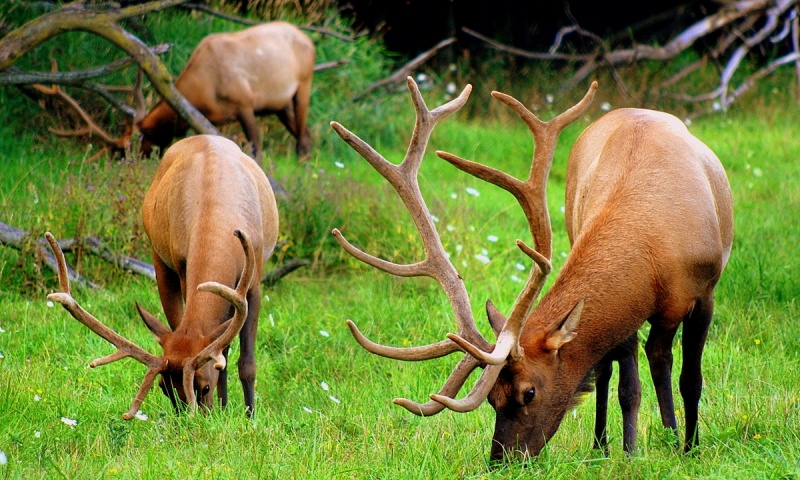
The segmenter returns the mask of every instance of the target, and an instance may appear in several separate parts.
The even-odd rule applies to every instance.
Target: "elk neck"
[[[613,227],[615,222],[629,222],[627,218],[609,216],[586,227],[576,240],[571,253],[553,285],[530,315],[521,335],[520,343],[524,348],[540,337],[541,333],[555,329],[580,300],[584,299],[584,306],[574,339],[563,346],[559,353],[578,386],[585,376],[608,351],[628,338],[656,311],[658,284],[656,267],[647,247],[646,234],[637,233],[638,238],[621,238],[619,233],[627,230]]]

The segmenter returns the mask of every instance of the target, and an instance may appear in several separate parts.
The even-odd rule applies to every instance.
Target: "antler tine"
[[[457,394],[473,370],[480,365],[478,360],[469,355],[465,355],[456,366],[437,395],[442,397],[453,398]],[[408,399],[402,398],[397,398],[392,402],[401,406],[416,415],[425,416],[431,416],[440,412],[446,408],[444,404],[438,401],[432,399],[425,403],[418,403]]]
[[[446,340],[425,346],[419,347],[406,347],[402,348],[385,346],[371,341],[364,336],[357,327],[354,322],[348,319],[347,324],[353,336],[361,346],[372,353],[385,357],[399,360],[412,361],[419,361],[442,357],[459,350],[457,345],[450,341]]]
[[[67,275],[66,262],[62,251],[56,240],[51,233],[47,232],[45,236],[57,260],[60,292],[50,294],[47,298],[52,301],[60,303],[78,321],[113,345],[117,349],[116,353],[94,360],[89,364],[92,368],[125,358],[131,357],[148,367],[138,394],[133,403],[129,412],[123,415],[123,419],[130,420],[136,412],[151,388],[155,376],[167,369],[167,360],[162,357],[153,355],[129,340],[116,333],[82,308],[72,297],[70,283]]]
[[[447,408],[454,411],[462,413],[471,411],[477,408],[487,397],[495,383],[505,364],[487,366],[481,376],[467,396],[460,399],[455,399],[448,396],[433,394],[430,396],[432,400],[441,403]]]
[[[247,293],[254,281],[256,266],[254,251],[247,235],[242,231],[237,229],[234,234],[240,241],[245,254],[245,266],[235,290],[217,282],[205,282],[196,287],[200,291],[209,292],[221,296],[234,306],[235,313],[227,329],[193,359],[186,364],[193,366],[192,372],[212,359],[216,361],[214,366],[218,370],[225,369],[226,361],[222,352],[240,332],[247,318],[248,310]]]

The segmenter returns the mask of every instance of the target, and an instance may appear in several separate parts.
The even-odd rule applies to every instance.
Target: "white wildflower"
[[[490,258],[489,260],[488,256],[481,254],[477,254],[479,255],[475,255],[475,259],[479,261],[485,265],[486,264],[490,263]]]
[[[449,82],[446,86],[446,91],[447,93],[452,95],[453,94],[456,92],[457,88],[454,82]]]
[[[148,416],[139,410],[138,410],[135,415],[135,419],[136,418],[139,420],[144,421],[148,420]]]
[[[7,457],[4,451],[0,450],[0,465],[4,465],[7,464]]]
[[[522,279],[516,275],[511,275],[510,280],[516,283],[522,283]]]
[[[600,107],[602,111],[610,111],[611,109],[611,105],[610,103],[606,101],[607,102],[603,102]]]
[[[476,189],[472,187],[467,187],[465,190],[467,194],[477,197],[480,196],[480,192]]]
[[[35,438],[41,438],[41,434],[42,435],[40,431],[35,431],[34,434]]]
[[[319,333],[324,337],[329,337],[330,335],[330,333],[325,330],[320,330]]]
[[[74,428],[77,424],[78,423],[77,420],[68,418],[69,417],[61,417],[61,419],[60,420],[65,424],[69,426]]]
[[[521,263],[517,263],[516,265],[516,269],[520,271],[524,271],[526,270],[526,266],[525,265]]]
[[[424,81],[428,80],[428,76],[427,75],[423,73],[419,73],[416,78],[416,81],[419,83],[426,82]]]
[[[450,198],[453,199],[457,199],[458,197],[457,193],[454,193],[454,192],[450,194]]]
[[[545,96],[545,100],[548,104],[552,104],[554,100],[554,96],[551,94],[546,94]]]
[[[450,224],[449,223],[446,227],[446,230],[450,232],[452,232],[456,230],[456,227],[454,225]]]
[[[488,235],[487,240],[494,243],[498,241],[500,239],[495,235]]]
[[[461,252],[463,249],[463,245],[459,244],[457,245],[456,246],[456,250],[457,252]]]
[[[762,177],[763,173],[763,172],[760,168],[756,167],[757,168],[753,168],[752,173],[755,177],[759,178]]]
[[[325,391],[328,391],[329,389],[329,385],[324,381],[323,380],[320,384],[321,388]]]
[[[310,408],[306,406],[304,406],[302,407],[305,412],[309,413],[313,413],[313,410]]]
[[[438,223],[439,222],[439,218],[435,215],[432,214],[430,215],[432,220],[436,223]]]
[[[54,302],[49,300],[48,300],[46,304],[47,306],[51,308],[54,307]]]
[[[692,124],[692,123],[691,119],[687,118],[684,119],[684,124],[687,126],[691,126]]]
[[[342,402],[338,398],[330,394],[329,399],[335,403],[339,404]]]
[[[335,166],[339,168],[344,168],[345,166],[345,164],[343,162],[337,161],[333,163],[335,164]]]
[[[42,400],[41,399],[40,395],[36,394],[34,396],[34,401],[38,402]]]
[[[275,322],[274,317],[272,313],[271,312],[268,316],[270,323],[271,326],[274,327],[275,327]]]

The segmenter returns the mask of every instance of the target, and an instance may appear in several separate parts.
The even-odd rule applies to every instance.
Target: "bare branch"
[[[150,80],[154,88],[167,103],[199,133],[218,134],[216,128],[186,100],[174,86],[171,75],[165,66],[148,46],[122,28],[117,22],[123,19],[141,15],[185,3],[188,0],[160,0],[123,8],[94,8],[78,2],[69,4],[55,11],[36,18],[0,39],[0,72],[13,64],[20,57],[49,39],[67,31],[84,31],[100,36],[118,47],[133,57]]]
[[[455,42],[456,37],[449,37],[433,46],[432,48],[422,53],[404,65],[388,77],[372,84],[359,94],[352,98],[353,101],[359,100],[378,88],[385,87],[389,88],[398,85],[406,79],[412,72],[431,58],[441,49]]]

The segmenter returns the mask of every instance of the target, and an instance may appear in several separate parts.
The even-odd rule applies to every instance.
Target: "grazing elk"
[[[570,156],[567,177],[566,222],[573,248],[556,281],[534,309],[533,305],[551,269],[552,236],[545,189],[559,133],[583,114],[593,99],[596,82],[579,103],[547,123],[541,121],[514,98],[495,91],[492,95],[513,109],[532,131],[536,147],[528,180],[523,182],[495,169],[442,152],[436,154],[466,172],[511,192],[521,205],[537,249],[518,240],[516,245],[536,263],[507,318],[487,301],[487,315],[498,340],[492,345],[477,330],[463,281],[448,259],[418,185],[417,173],[434,124],[462,107],[472,89],[468,85],[458,98],[431,111],[426,106],[414,81],[407,80],[418,118],[406,158],[398,165],[391,164],[361,139],[333,121],[335,131],[391,183],[409,211],[424,243],[425,260],[405,266],[377,258],[353,247],[336,229],[332,232],[347,252],[369,265],[398,276],[429,276],[438,281],[451,301],[459,331],[432,345],[407,348],[388,347],[368,340],[349,319],[348,326],[359,343],[371,353],[402,360],[427,360],[462,350],[465,354],[439,392],[423,405],[401,397],[394,401],[415,414],[429,416],[448,408],[460,412],[472,411],[488,398],[497,415],[490,457],[538,455],[582,390],[589,388],[594,368],[604,369],[613,359],[621,361],[623,387],[634,389],[620,396],[624,411],[626,451],[633,448],[639,395],[635,363],[637,331],[647,320],[652,325],[646,348],[664,425],[676,430],[671,384],[672,339],[683,322],[683,365],[679,384],[686,411],[686,450],[698,444],[697,413],[702,384],[701,356],[713,310],[713,290],[728,259],[732,240],[732,199],[725,172],[715,155],[670,114],[638,109],[622,109],[607,114],[582,133]],[[463,399],[454,398],[472,371],[478,367],[484,368],[481,377]],[[605,405],[598,403],[597,436],[605,434]]]
[[[284,22],[270,22],[233,33],[217,33],[205,37],[192,53],[186,66],[175,82],[176,87],[186,99],[215,125],[224,125],[238,121],[253,147],[254,158],[260,162],[262,148],[260,132],[256,123],[256,116],[274,113],[296,139],[296,152],[300,157],[310,153],[311,143],[307,122],[313,73],[316,55],[314,46],[309,37],[296,27]],[[163,99],[143,118],[136,123],[142,135],[142,152],[147,156],[154,145],[163,150],[177,137],[185,136],[189,126]]]
[[[137,304],[138,312],[163,349],[163,356],[155,356],[117,334],[82,310],[72,298],[63,262],[59,274],[61,291],[48,297],[62,303],[73,316],[117,348],[117,353],[90,363],[93,367],[131,356],[148,367],[142,386],[125,418],[131,419],[149,391],[156,375],[161,374],[160,386],[177,410],[185,403],[193,410],[198,403],[206,410],[214,406],[213,393],[217,385],[221,406],[227,405],[227,350],[237,333],[240,338],[239,376],[242,383],[248,417],[253,413],[256,369],[254,351],[260,300],[260,281],[263,264],[273,252],[278,232],[278,213],[274,196],[266,176],[259,166],[230,140],[218,136],[198,135],[180,141],[167,150],[144,200],[143,213],[144,226],[151,242],[159,294],[169,328]],[[56,243],[51,241],[52,249],[64,260]]]

